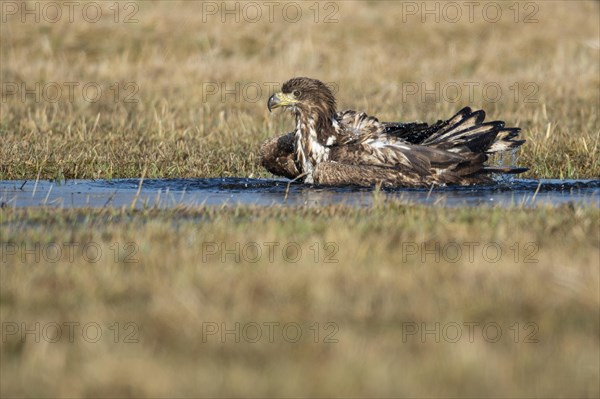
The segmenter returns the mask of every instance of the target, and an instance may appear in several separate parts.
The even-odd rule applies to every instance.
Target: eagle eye
[[[292,93],[295,98],[296,96],[296,98],[300,96],[300,94],[301,94],[299,90],[294,90]]]

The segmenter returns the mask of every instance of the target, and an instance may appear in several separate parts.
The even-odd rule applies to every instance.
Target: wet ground
[[[550,179],[534,180],[515,179],[503,181],[494,185],[461,187],[438,187],[431,189],[385,189],[376,194],[372,188],[314,186],[274,179],[212,178],[208,179],[144,179],[140,187],[140,179],[85,180],[51,181],[46,180],[34,181],[0,181],[0,202],[1,206],[18,207],[44,206],[69,208],[90,207],[120,207],[124,206],[169,208],[178,205],[206,205],[217,206],[254,205],[267,206],[274,205],[293,206],[302,205],[317,206],[343,203],[355,206],[371,206],[376,200],[397,199],[409,203],[446,206],[450,207],[484,205],[517,206],[561,205],[566,203],[585,204],[600,207],[600,180],[554,180]]]

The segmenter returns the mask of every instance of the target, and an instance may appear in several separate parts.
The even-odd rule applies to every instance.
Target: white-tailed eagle
[[[262,165],[273,174],[310,183],[330,185],[351,185],[371,186],[377,184],[389,186],[420,187],[434,185],[454,184],[465,185],[492,182],[491,173],[520,173],[528,170],[523,168],[485,166],[489,155],[519,147],[525,141],[515,139],[521,129],[515,127],[507,128],[502,121],[484,122],[485,114],[482,110],[472,111],[468,106],[449,119],[431,125],[420,123],[380,122],[377,118],[351,110],[337,112],[335,98],[330,89],[321,81],[300,76],[283,83],[282,90],[268,99],[268,110],[283,107],[290,110],[295,117],[296,126],[294,131],[285,135],[270,139],[263,143],[260,150]]]

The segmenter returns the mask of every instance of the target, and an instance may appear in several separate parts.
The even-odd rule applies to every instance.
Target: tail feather
[[[514,140],[518,135],[521,129],[516,127],[506,128],[504,121],[494,121],[484,122],[485,114],[483,110],[472,111],[470,107],[465,107],[446,122],[442,124],[438,130],[434,132],[426,139],[421,144],[460,153],[465,151],[476,152],[484,152],[490,154],[504,151],[518,147],[524,143],[524,140]]]
[[[521,173],[527,170],[526,168],[508,167],[498,167],[484,165],[490,154],[499,153],[521,146],[525,141],[517,139],[521,128],[514,127],[505,127],[504,121],[492,121],[484,122],[486,113],[482,110],[472,111],[470,107],[465,107],[448,120],[439,124],[438,129],[430,134],[421,144],[429,147],[447,151],[461,156],[465,159],[449,168],[444,172],[452,174],[459,178],[494,173],[505,173],[512,174]]]
[[[496,138],[499,131],[498,125],[494,122],[489,122],[473,126],[464,130],[460,130],[453,132],[451,136],[438,140],[430,145],[435,147],[444,149],[455,152],[461,152],[465,149],[472,152],[486,152]]]
[[[485,112],[481,110],[473,112],[469,107],[465,107],[441,126],[442,127],[425,140],[422,144],[427,145],[438,143],[451,137],[460,132],[481,124],[485,118]]]
[[[520,129],[518,128],[507,128],[498,132],[498,135],[496,139],[488,149],[487,152],[492,153],[497,153],[516,148],[522,145],[526,140],[512,140],[519,135]]]

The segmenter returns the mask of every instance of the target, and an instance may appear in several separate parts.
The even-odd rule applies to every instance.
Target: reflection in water
[[[337,204],[346,204],[354,206],[372,206],[376,201],[397,200],[408,203],[447,206],[447,207],[485,205],[518,206],[557,205],[568,203],[580,203],[600,207],[600,180],[533,180],[511,179],[499,180],[497,185],[458,187],[437,187],[430,189],[401,188],[395,189],[384,189],[376,193],[373,188],[312,186],[298,183],[290,184],[285,180],[265,179],[214,178],[210,179],[145,179],[140,186],[140,179],[87,180],[69,180],[65,182],[45,181],[0,181],[0,203],[4,206],[19,207],[42,206],[65,207],[120,207],[124,206],[169,208],[178,205],[196,206],[200,205],[223,206],[247,205],[318,206]]]

